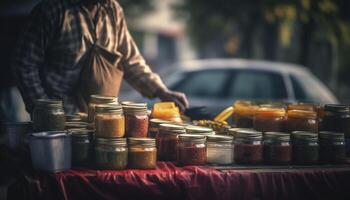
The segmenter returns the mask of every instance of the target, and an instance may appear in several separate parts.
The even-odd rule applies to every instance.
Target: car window
[[[204,97],[223,97],[224,95],[223,89],[229,75],[226,70],[207,70],[205,71],[199,71],[187,73],[183,74],[183,78],[172,88],[178,91],[184,92],[187,96]]]
[[[306,75],[290,75],[291,80],[295,96],[295,97],[298,101],[313,102],[318,102],[322,101],[327,102],[333,102],[331,101],[333,100],[328,97],[328,91],[319,84],[312,76]]]
[[[284,83],[283,78],[280,74],[271,72],[260,71],[254,70],[241,70],[236,72],[232,79],[228,88],[228,93],[230,97],[238,99],[286,99],[287,95],[286,88]]]

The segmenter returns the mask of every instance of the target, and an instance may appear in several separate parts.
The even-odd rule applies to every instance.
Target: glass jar
[[[67,130],[72,129],[88,129],[88,125],[90,124],[83,122],[66,122],[65,125],[65,127]]]
[[[314,112],[316,111],[315,106],[315,104],[307,103],[298,103],[294,104],[289,104],[287,108],[288,112],[290,110],[298,110],[309,111]]]
[[[264,107],[260,107],[262,108],[257,109],[254,116],[254,122],[253,122],[255,130],[263,132],[283,132],[285,128],[284,129],[285,121],[285,110],[286,109],[282,108]]]
[[[95,164],[97,169],[108,170],[121,170],[126,169],[126,168],[128,164],[128,150],[127,145],[126,138],[115,138],[111,139],[101,138],[96,138],[95,151]]]
[[[317,113],[313,111],[295,110],[290,110],[287,112],[287,116],[286,127],[288,132],[291,133],[294,131],[305,131],[317,133],[318,131],[318,120]]]
[[[198,126],[189,125],[185,127],[185,130],[187,134],[192,134],[208,136],[209,135],[215,135],[215,131],[214,133],[213,129],[207,127],[199,126]]]
[[[157,149],[158,155],[158,159],[164,161],[175,161],[177,160],[178,140],[178,135],[180,134],[184,134],[185,130],[183,126],[181,126],[170,124],[160,124],[159,127],[159,132],[156,137]]]
[[[34,131],[38,132],[45,131],[60,131],[65,130],[65,121],[66,123],[65,114],[63,108],[63,102],[58,100],[40,99],[36,101],[35,107],[33,113],[33,125]]]
[[[274,132],[266,132],[264,135],[264,161],[266,164],[279,165],[283,165],[290,164],[292,160],[292,148],[290,140],[290,134],[286,133]]]
[[[320,154],[320,161],[323,163],[343,163],[346,159],[345,142],[344,133],[340,133],[324,131],[319,133]]]
[[[296,131],[292,133],[292,145],[293,143],[292,149],[293,149],[292,153],[293,163],[300,165],[308,165],[317,164],[317,163],[319,159],[319,152],[318,135],[314,133],[307,132],[301,131]]]
[[[207,156],[206,149],[206,137],[202,135],[184,134],[180,134],[179,137],[178,152],[177,161],[178,165],[182,166],[193,165],[205,165]]]
[[[233,154],[233,147],[234,149],[233,141],[233,137],[231,136],[211,135],[212,136],[207,136],[207,162],[208,164],[219,165],[231,165],[233,162],[234,157]]]
[[[252,128],[253,126],[253,121],[255,112],[258,108],[258,106],[257,105],[253,105],[251,102],[245,101],[236,101],[236,103],[234,104],[233,121],[233,125],[238,128]]]
[[[159,125],[162,124],[169,124],[170,122],[165,120],[157,119],[151,119],[149,120],[149,124],[148,137],[151,138],[156,138],[156,136],[158,133],[159,129]]]
[[[93,131],[85,129],[70,129],[69,132],[71,133],[72,137],[72,165],[75,167],[87,167],[91,165],[93,146],[92,143],[94,135]]]
[[[260,132],[252,130],[241,130],[236,132],[234,140],[234,159],[237,164],[261,164],[263,161],[263,151],[262,136],[262,132]]]
[[[97,105],[96,108],[95,124],[96,132],[96,137],[103,138],[119,138],[124,137],[125,133],[125,119],[122,111],[122,107],[119,105]]]
[[[128,104],[130,105],[123,106],[123,108],[125,116],[125,131],[126,137],[139,137],[144,138],[142,137],[147,137],[148,133],[148,129],[149,119],[147,111],[147,104],[134,105]]]
[[[129,165],[128,163],[129,168],[136,169],[156,169],[157,153],[155,139],[151,138],[129,138]]]
[[[97,105],[110,104],[118,104],[118,97],[110,96],[95,95],[91,95],[90,97],[90,101],[88,107],[88,123],[94,123],[94,121],[96,113],[96,107]]]

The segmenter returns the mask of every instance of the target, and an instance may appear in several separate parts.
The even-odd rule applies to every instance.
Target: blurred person
[[[151,70],[140,53],[127,27],[122,8],[116,0],[44,0],[34,8],[20,37],[19,42],[13,57],[13,65],[16,75],[16,80],[26,106],[26,110],[31,113],[37,98],[63,99],[66,113],[74,113],[80,111],[86,111],[86,107],[90,94],[98,94],[110,96],[117,96],[119,92],[121,81],[123,77],[138,91],[143,95],[149,98],[159,97],[163,101],[175,101],[182,111],[189,107],[185,94],[169,90],[164,84],[158,75]]]

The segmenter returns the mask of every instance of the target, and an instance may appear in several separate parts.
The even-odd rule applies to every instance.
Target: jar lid
[[[246,129],[248,130],[240,130],[236,131],[235,136],[235,138],[250,139],[262,139],[262,132]]]
[[[138,138],[130,137],[132,138],[128,138],[129,147],[130,146],[142,145],[149,146],[155,146],[156,144],[155,139],[153,138]]]
[[[52,107],[57,108],[63,107],[63,101],[59,100],[51,99],[37,99],[36,102],[36,106]]]
[[[304,118],[309,118],[310,120],[310,118],[314,119],[312,118],[317,118],[317,113],[315,111],[301,110],[290,110],[287,112],[287,116],[290,117],[294,117],[299,118],[297,117]]]
[[[209,142],[213,142],[228,143],[232,143],[233,141],[233,136],[229,136],[217,135],[209,135],[211,136],[207,136],[207,141]]]
[[[67,123],[68,122],[81,122],[82,120],[81,116],[77,114],[72,114],[74,115],[65,115]]]
[[[326,140],[339,141],[344,141],[345,139],[344,133],[337,132],[325,131],[321,131],[319,134],[319,138],[322,139]]]
[[[147,103],[143,102],[138,102],[126,101],[122,101],[121,104],[123,106],[139,107],[146,107],[147,109]]]
[[[97,105],[96,108],[96,113],[112,113],[121,114],[123,110],[122,111],[122,106],[117,104],[104,104],[100,105]]]
[[[75,128],[71,129],[68,129],[68,130],[74,138],[75,137],[87,137],[91,135],[91,133],[92,135],[94,131],[88,129],[80,128]]]
[[[290,104],[287,109],[290,110],[296,110],[311,111],[315,111],[316,104],[308,103],[297,103],[295,104]]]
[[[206,136],[202,135],[192,134],[180,134],[179,136],[179,140],[182,141],[194,142],[199,143],[204,143],[206,140]]]
[[[46,131],[48,132],[44,132],[32,133],[30,136],[34,139],[48,139],[59,138],[70,137],[71,135],[66,131]]]
[[[244,130],[254,130],[250,128],[229,128],[228,131],[229,131],[229,135],[233,136],[234,137],[237,131]]]
[[[147,104],[145,103],[132,103],[134,104],[130,104],[124,105],[122,107],[123,109],[126,114],[147,114]]]
[[[313,141],[317,141],[318,139],[318,135],[319,134],[310,132],[304,131],[293,131],[291,135],[293,140],[302,140]]]
[[[90,102],[93,103],[102,104],[117,103],[118,101],[118,97],[114,96],[106,96],[100,95],[94,94],[96,95],[91,95],[90,98]]]
[[[152,119],[150,119],[150,124],[155,126],[159,126],[161,124],[169,124],[170,122],[165,120],[154,118]]]
[[[290,141],[290,135],[289,133],[277,132],[266,132],[263,134],[264,140],[268,140],[271,139],[269,140],[281,141],[286,142]]]
[[[84,128],[88,127],[88,123],[82,122],[66,122],[65,125],[67,129],[80,128]]]
[[[160,124],[159,126],[159,130],[166,131],[164,132],[171,131],[179,131],[185,133],[185,128],[182,126],[177,125],[173,124]]]
[[[114,145],[119,145],[124,146],[128,143],[127,142],[126,138],[96,138],[96,142],[99,144]]]
[[[213,129],[211,128],[200,126],[188,125],[190,126],[186,126],[185,129],[187,133],[212,133],[213,131]]]
[[[350,109],[348,105],[340,104],[326,104],[324,108],[325,113],[326,112],[328,111],[330,112],[345,113],[349,113],[350,111]]]

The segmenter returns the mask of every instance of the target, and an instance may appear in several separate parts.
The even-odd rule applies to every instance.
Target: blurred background
[[[350,103],[350,20],[350,1],[345,0],[158,0],[118,0],[125,10],[128,24],[133,36],[146,59],[153,69],[161,75],[170,88],[185,92],[188,96],[192,106],[207,106],[212,108],[214,113],[240,99],[287,101],[303,101],[319,103]],[[38,0],[2,0],[0,4],[0,77],[0,116],[2,120],[13,121],[23,121],[28,120],[11,72],[10,57],[18,34],[27,16]],[[124,82],[120,98],[126,100],[143,101],[145,100]]]

